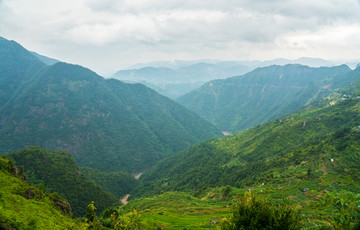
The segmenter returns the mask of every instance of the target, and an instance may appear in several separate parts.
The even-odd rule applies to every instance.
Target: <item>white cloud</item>
[[[302,56],[311,56],[332,59],[356,58],[359,48],[360,5],[358,0],[314,0],[310,1],[296,0],[259,0],[255,1],[249,0],[137,0],[51,0],[0,0],[0,36],[16,40],[28,48],[59,59],[84,65],[100,72],[139,62],[161,59],[196,59],[200,58],[219,59],[261,59],[282,57],[295,58]]]

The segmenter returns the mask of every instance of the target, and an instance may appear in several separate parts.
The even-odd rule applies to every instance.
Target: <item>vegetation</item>
[[[21,168],[16,166],[12,161],[2,156],[0,160],[0,229],[17,229],[21,230],[26,229],[57,229],[61,230],[66,229],[85,229],[85,225],[79,221],[71,218],[71,208],[68,202],[55,194],[45,194],[41,189],[28,184],[23,173]]]
[[[87,69],[63,63],[46,66],[16,43],[0,38],[0,66],[4,71],[0,73],[0,83],[9,85],[0,89],[0,151],[36,144],[57,149],[68,149],[73,155],[61,150],[51,151],[38,147],[28,147],[0,157],[0,229],[180,229],[207,228],[243,229],[356,229],[360,220],[360,174],[360,79],[349,86],[329,95],[328,89],[343,86],[360,76],[360,67],[351,72],[346,66],[314,69],[298,65],[281,67],[275,66],[259,69],[248,75],[234,79],[242,84],[253,84],[252,79],[262,78],[260,73],[271,70],[270,77],[261,79],[266,83],[284,71],[285,75],[280,75],[282,86],[290,87],[295,93],[298,88],[314,93],[297,92],[298,99],[306,99],[306,104],[323,94],[327,97],[302,108],[297,112],[233,135],[200,143],[162,160],[136,180],[129,173],[142,172],[159,160],[200,140],[204,140],[218,133],[216,129],[193,113],[139,84],[131,85],[114,80],[105,80]],[[116,207],[117,198],[130,192],[132,200],[124,206]],[[292,80],[305,73],[309,74],[295,87]],[[83,217],[82,221],[70,218],[72,214]],[[75,159],[82,165],[94,167],[79,168]],[[312,75],[312,84],[305,80]],[[326,89],[318,90],[326,83]],[[263,86],[263,90],[267,92],[268,86]],[[22,70],[14,71],[20,65]]]
[[[80,168],[80,170],[81,174],[85,176],[104,189],[109,192],[116,196],[114,197],[120,198],[127,194],[129,194],[135,186],[136,187],[139,183],[139,181],[134,178],[134,176],[128,174],[123,172],[102,172],[95,169],[84,167],[85,168]]]
[[[358,170],[360,166],[357,160],[359,156],[359,149],[358,142],[360,138],[360,133],[358,129],[360,117],[360,99],[355,96],[346,100],[332,98],[328,101],[338,100],[338,104],[331,106],[326,101],[326,107],[319,107],[312,105],[306,108],[301,112],[268,123],[229,137],[213,140],[196,145],[176,155],[164,160],[141,177],[142,185],[138,189],[138,194],[158,194],[159,190],[168,191],[176,190],[190,192],[194,194],[209,187],[229,185],[240,187],[253,186],[264,183],[287,183],[291,178],[295,178],[295,183],[306,184],[310,181],[316,181],[322,189],[331,187],[334,183],[338,186],[354,191],[359,187],[359,183],[348,184],[336,181],[336,177],[356,181],[360,181]]]
[[[15,152],[7,154],[6,156],[14,160],[17,165],[22,165],[27,176],[29,182],[43,188],[45,192],[54,192],[67,199],[70,203],[75,216],[84,216],[87,205],[92,201],[95,201],[98,207],[97,212],[100,213],[106,208],[118,202],[118,200],[111,194],[99,186],[89,180],[86,176],[82,175],[75,161],[71,155],[62,151],[53,152],[39,147],[28,147],[28,148]]]
[[[222,130],[234,132],[247,129],[293,112],[305,105],[327,96],[334,90],[344,87],[359,78],[359,74],[355,75],[351,72],[350,68],[344,65],[330,68],[326,67],[316,68],[312,68],[300,65],[292,65],[278,66],[277,65],[257,69],[244,75],[221,80],[216,80],[206,83],[202,87],[187,94],[177,99],[178,102],[188,108],[193,110],[203,117],[210,121]]]
[[[191,196],[185,193],[173,192],[168,192],[154,197],[142,198],[131,201],[126,205],[116,209],[109,209],[109,211],[105,211],[103,216],[99,221],[105,226],[110,226],[117,223],[131,223],[141,225],[143,229],[186,229],[190,229],[194,228],[199,229],[204,229],[215,228],[220,222],[220,220],[228,216],[230,212],[227,207],[230,201],[200,199]],[[116,221],[114,222],[114,216]]]
[[[227,219],[223,220],[221,227],[221,229],[226,230],[239,230],[243,229],[252,230],[262,229],[283,230],[294,230],[302,228],[300,214],[291,207],[287,205],[280,205],[272,203],[268,200],[262,199],[257,198],[253,193],[248,193],[239,201],[234,206],[232,216],[229,220]]]
[[[45,66],[39,59],[15,42],[11,42],[3,39],[0,43],[0,150],[1,153],[15,151],[33,145],[56,150],[64,150],[72,154],[80,165],[110,172],[123,171],[130,173],[138,173],[152,166],[159,160],[198,142],[221,135],[217,128],[194,113],[188,110],[171,100],[140,84],[126,84],[114,79],[106,80],[95,73],[83,67],[59,62],[50,66]]]

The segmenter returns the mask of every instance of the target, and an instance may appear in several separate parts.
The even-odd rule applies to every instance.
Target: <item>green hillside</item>
[[[71,218],[71,207],[64,199],[54,194],[49,194],[47,195],[40,189],[28,184],[25,179],[25,175],[21,172],[21,168],[15,166],[13,162],[3,157],[0,157],[0,229],[57,229],[61,230],[66,229],[85,229],[85,225],[77,220]]]
[[[208,187],[230,185],[239,187],[254,186],[264,183],[285,183],[291,178],[295,178],[303,182],[309,176],[316,178],[315,184],[323,184],[323,188],[336,190],[345,189],[355,192],[359,190],[359,148],[360,132],[358,128],[360,124],[360,99],[356,96],[360,94],[359,88],[350,98],[344,98],[334,95],[330,98],[304,108],[301,112],[266,123],[235,135],[206,142],[193,146],[178,154],[164,160],[155,167],[142,175],[141,179],[143,186],[138,189],[138,194],[155,194],[161,191],[187,191],[195,194],[200,192]],[[330,102],[336,102],[334,106],[329,105]],[[350,180],[354,183],[343,182]],[[349,90],[349,86],[344,92]]]
[[[106,80],[88,69],[78,66],[59,62],[47,67],[32,54],[15,42],[2,39],[0,45],[0,49],[6,51],[0,55],[1,69],[1,88],[0,119],[0,152],[10,152],[34,145],[56,150],[60,149],[71,153],[80,165],[94,168],[104,171],[125,171],[131,173],[138,173],[152,166],[159,160],[198,142],[221,135],[217,128],[194,113],[171,100],[140,84],[127,84],[113,79]]]
[[[177,99],[178,102],[188,108],[193,110],[203,117],[210,121],[220,129],[226,131],[234,132],[247,129],[295,111],[301,107],[328,95],[334,90],[346,86],[356,79],[360,76],[345,75],[351,71],[347,66],[313,68],[300,65],[292,64],[283,66],[271,66],[257,69],[244,75],[221,80],[215,80],[207,83],[198,89],[191,92]]]
[[[135,179],[135,177],[126,173],[122,172],[102,172],[95,169],[90,168],[86,167],[82,167],[80,170],[81,174],[82,174],[101,187],[107,191],[113,194],[117,198],[121,198],[127,194],[129,194],[135,186],[136,187],[139,183],[139,181]]]
[[[87,205],[93,201],[96,203],[98,213],[101,213],[106,208],[120,202],[114,196],[97,185],[80,172],[80,170],[72,156],[68,153],[61,151],[54,152],[36,147],[28,147],[28,148],[15,152],[7,154],[6,156],[14,160],[17,165],[23,166],[29,182],[38,185],[42,184],[45,188],[45,192],[55,192],[69,201],[71,205],[74,215],[79,216],[83,216],[85,213]]]

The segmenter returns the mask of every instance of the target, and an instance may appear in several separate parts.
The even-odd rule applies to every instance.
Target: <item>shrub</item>
[[[287,205],[283,205],[275,204],[267,200],[261,198],[257,198],[253,193],[248,193],[235,204],[233,208],[232,217],[223,221],[221,225],[221,229],[226,230],[240,230],[245,229],[249,230],[254,229],[276,229],[283,230],[290,229],[294,230],[302,228],[301,223],[300,213]]]

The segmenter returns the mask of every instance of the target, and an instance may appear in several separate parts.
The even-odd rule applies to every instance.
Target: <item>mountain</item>
[[[45,186],[45,192],[55,192],[69,201],[71,205],[74,215],[79,216],[84,216],[87,207],[93,200],[96,204],[98,214],[100,213],[108,207],[117,203],[119,201],[114,196],[102,188],[91,181],[86,176],[82,174],[73,157],[68,153],[61,151],[54,152],[38,147],[28,147],[28,148],[15,152],[7,154],[5,156],[15,161],[15,165],[20,165],[24,167],[24,171],[27,176],[27,180],[31,183],[37,185],[41,184]]]
[[[55,194],[44,194],[41,188],[38,188],[31,185],[26,181],[26,177],[21,170],[22,168],[17,166],[10,160],[2,156],[0,160],[0,229],[51,229],[81,229],[85,228],[85,224],[71,218],[71,207],[67,201]]]
[[[247,73],[259,67],[265,67],[271,65],[277,65],[296,64],[307,65],[313,67],[330,66],[334,66],[334,63],[320,58],[313,58],[303,57],[295,60],[292,60],[280,58],[266,61],[230,61],[208,60],[181,61],[177,60],[172,62],[154,62],[137,64],[126,70],[121,70],[112,75],[113,78],[128,82],[135,82],[142,83],[158,92],[171,98],[175,99],[191,91],[196,89],[206,82],[216,79],[222,79]]]
[[[45,64],[48,65],[52,65],[58,62],[59,62],[59,60],[47,57],[39,54],[35,52],[31,52],[32,54]]]
[[[38,60],[40,59],[37,58],[14,41],[9,41],[5,39],[0,37],[0,75],[0,109],[2,108],[18,89],[27,84],[28,76],[32,76],[46,65]]]
[[[209,80],[225,78],[231,76],[242,74],[248,72],[251,68],[233,62],[207,63],[199,62],[201,63],[197,63],[181,66],[176,69],[165,67],[145,67],[137,69],[123,70],[116,72],[113,76],[113,78],[125,81],[136,82],[140,82],[157,91],[158,92],[171,98],[176,98],[198,87]]]
[[[72,154],[80,166],[86,166],[109,172],[114,171],[124,171],[132,173],[138,173],[150,167],[163,158],[198,142],[221,135],[217,128],[194,113],[173,101],[140,84],[127,84],[114,79],[106,80],[90,70],[80,66],[59,62],[53,65],[47,66],[41,62],[33,55],[14,41],[1,40],[0,45],[0,67],[1,99],[0,110],[0,153],[15,151],[33,145],[56,150],[64,150]]]
[[[360,75],[356,75],[355,77],[346,75],[342,78],[343,75],[351,72],[351,69],[345,65],[334,67],[324,67],[316,68],[295,64],[288,64],[290,65],[280,66],[274,65],[257,69],[244,75],[220,80],[216,80],[208,82],[198,89],[191,92],[177,99],[178,102],[188,108],[193,110],[203,117],[215,124],[221,130],[233,132],[243,130],[290,113],[311,102],[326,96],[334,90],[350,83]]]
[[[324,59],[318,58],[304,57],[292,60],[281,58],[259,61],[261,60],[247,60],[231,61],[202,59],[200,60],[185,60],[163,61],[157,61],[145,63],[139,63],[131,66],[127,69],[140,69],[146,67],[163,67],[173,69],[175,70],[183,67],[190,66],[195,64],[202,63],[214,64],[222,66],[235,66],[239,65],[254,69],[259,67],[263,67],[271,65],[277,65],[296,64],[307,65],[313,67],[330,66],[334,66],[335,63]]]
[[[332,191],[348,190],[354,192],[360,191],[360,178],[359,171],[360,167],[358,145],[360,138],[359,124],[360,116],[360,81],[357,81],[339,93],[335,93],[325,99],[310,105],[289,116],[281,118],[228,137],[208,141],[191,147],[158,163],[154,168],[143,174],[140,179],[142,184],[133,194],[158,194],[161,190],[165,192],[174,190],[195,193],[200,192],[208,187],[230,185],[242,188],[258,186],[262,184],[283,185],[291,182],[298,189],[311,188],[317,193],[325,190]],[[299,190],[295,190],[288,195],[294,195]],[[356,70],[360,75],[360,67]]]

